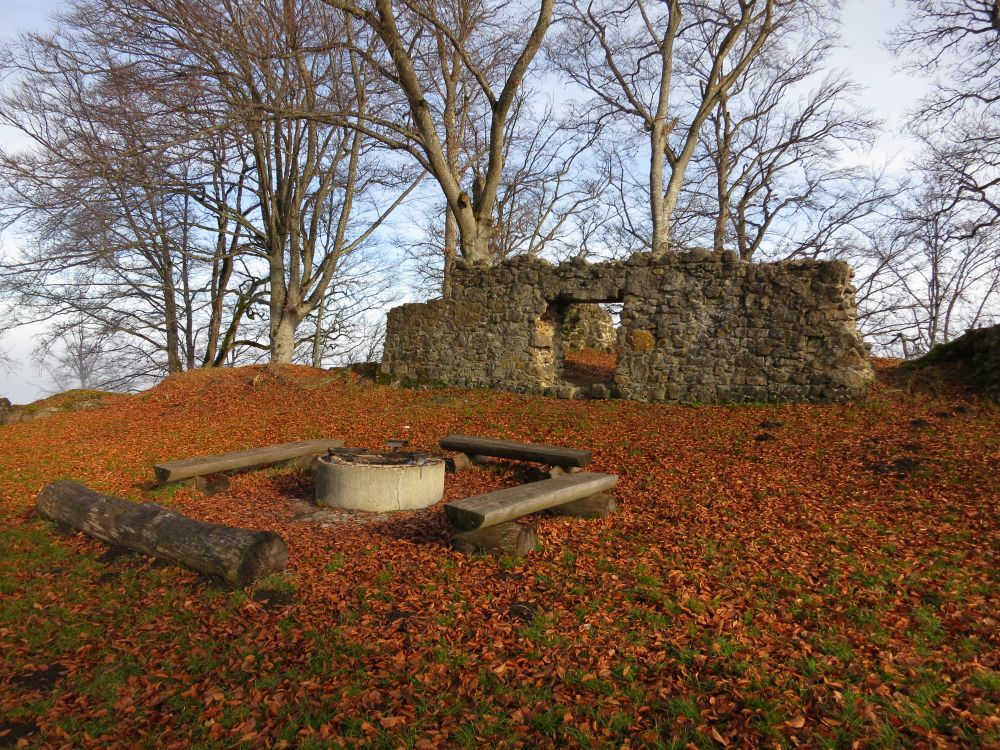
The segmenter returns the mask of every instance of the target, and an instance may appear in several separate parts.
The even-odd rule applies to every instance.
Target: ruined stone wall
[[[596,304],[574,304],[566,306],[561,326],[561,336],[564,350],[572,350],[593,349],[606,352],[615,351],[617,344],[617,336],[612,316],[608,311]]]
[[[559,265],[520,256],[500,266],[486,267],[457,263],[447,299],[396,307],[389,315],[381,373],[395,380],[471,387],[482,386],[571,397],[585,394],[563,379],[561,368],[565,316],[572,303],[623,302],[618,336],[619,356],[612,395],[639,400],[706,403],[781,400],[833,400],[859,395],[874,378],[856,325],[851,270],[843,262],[803,261],[768,264],[744,263],[733,253],[694,252],[656,257],[643,252],[621,262],[593,264],[577,261]]]

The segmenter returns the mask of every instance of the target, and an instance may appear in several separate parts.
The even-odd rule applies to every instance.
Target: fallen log
[[[242,586],[259,577],[285,570],[289,551],[280,536],[271,531],[254,531],[199,521],[152,503],[139,504],[100,494],[79,483],[68,481],[57,481],[46,485],[36,498],[37,511],[45,517],[84,532],[111,545],[129,548],[154,557],[172,560],[204,573],[219,576],[237,586]]]
[[[446,467],[447,472],[456,473],[469,469],[473,464],[472,458],[468,454],[460,453],[456,453],[445,457]]]
[[[455,550],[464,554],[486,551],[497,551],[521,557],[538,548],[538,537],[534,527],[513,522],[510,522],[466,532],[457,532],[452,535],[452,545]]]

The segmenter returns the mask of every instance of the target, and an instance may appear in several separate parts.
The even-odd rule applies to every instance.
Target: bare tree
[[[528,90],[522,90],[508,120],[508,132],[504,139],[504,165],[495,205],[495,220],[489,246],[488,262],[496,263],[516,254],[546,255],[557,258],[578,254],[587,241],[588,231],[585,215],[596,207],[608,182],[606,176],[589,174],[586,162],[597,133],[582,131],[557,117],[550,100],[544,107]],[[450,208],[441,213],[435,201],[418,219],[420,236],[406,244],[409,255],[415,260],[418,287],[428,292],[439,289],[447,296],[451,257],[446,250],[441,264],[441,246],[447,248],[454,223]],[[479,127],[482,121],[470,121],[465,132],[474,154],[488,137]]]
[[[809,3],[783,3],[776,0],[670,0],[658,4],[642,0],[573,0],[570,19],[552,58],[565,75],[592,95],[587,107],[599,118],[629,122],[646,133],[649,163],[647,190],[651,222],[651,245],[655,253],[668,249],[673,227],[673,216],[681,197],[687,170],[698,148],[700,133],[722,98],[730,92],[772,37],[808,9]]]
[[[297,326],[321,304],[343,258],[363,246],[419,180],[385,168],[372,142],[358,129],[282,113],[326,109],[366,118],[371,65],[356,56],[329,52],[345,42],[338,16],[318,1],[251,3],[150,0],[126,5],[103,0],[81,0],[64,18],[61,38],[33,42],[46,53],[50,88],[36,98],[38,111],[50,105],[49,91],[66,93],[36,132],[65,134],[58,143],[44,144],[49,173],[81,174],[115,194],[110,200],[81,202],[78,187],[57,181],[61,200],[54,201],[48,184],[35,191],[34,208],[64,230],[103,238],[90,258],[75,265],[87,268],[92,284],[102,256],[123,244],[110,215],[127,224],[133,248],[156,273],[163,288],[153,307],[165,317],[167,371],[198,364],[222,364],[235,349],[263,347],[274,361],[287,362],[294,356]],[[269,328],[264,342],[239,334],[240,325],[262,299],[269,305]],[[32,165],[12,156],[6,164],[21,177],[29,177]],[[142,270],[129,265],[118,280],[131,283]],[[30,88],[23,87],[7,101],[14,105]],[[80,133],[88,138],[89,153],[80,153]],[[227,298],[231,303],[229,325],[224,322]],[[26,109],[12,106],[12,122]],[[57,217],[52,206],[65,206],[67,213]],[[70,145],[71,163],[58,146]],[[144,217],[145,225],[135,227],[135,216]],[[123,302],[121,317],[133,314]],[[210,295],[207,306],[194,298]]]
[[[322,304],[316,308],[308,321],[311,332],[306,342],[309,364],[318,368],[347,361],[353,362],[359,351],[369,348],[373,320],[379,320],[396,298],[398,277],[385,271],[383,259],[372,249],[344,257],[334,280],[328,288]]]
[[[106,45],[118,47],[123,53],[136,58],[153,50],[159,65],[189,86],[191,81],[206,95],[209,119],[236,132],[246,144],[253,169],[250,177],[257,204],[254,214],[230,212],[227,217],[243,229],[247,251],[262,256],[268,263],[269,349],[272,361],[289,362],[293,359],[298,325],[320,305],[343,257],[363,245],[420,179],[411,179],[385,201],[364,203],[375,189],[400,176],[388,174],[376,164],[371,144],[360,129],[332,125],[286,113],[331,110],[362,120],[369,116],[367,95],[372,68],[363,59],[328,52],[332,39],[346,41],[344,28],[320,1],[247,3],[242,0],[212,3],[193,0],[177,3],[150,0],[124,7],[112,2],[100,2]],[[331,225],[326,221],[331,203],[337,206],[336,221]],[[333,234],[332,242],[325,242],[325,231]],[[227,207],[215,205],[213,209],[223,214]]]
[[[446,2],[423,0],[372,0],[363,4],[341,0],[324,0],[358,22],[380,42],[377,48],[358,43],[356,53],[376,60],[384,79],[394,86],[403,99],[392,117],[360,117],[356,125],[392,148],[410,154],[435,179],[443,193],[458,229],[461,254],[472,261],[487,261],[495,223],[495,206],[504,168],[507,123],[519,91],[552,21],[554,0],[538,0],[534,21],[525,25],[519,5],[501,0],[453,0]],[[471,186],[462,185],[465,167],[449,147],[449,133],[459,134],[463,126],[456,100],[447,93],[457,84],[448,83],[442,99],[436,81],[463,81],[463,95],[478,101],[487,113],[489,125],[482,155],[476,155],[475,177]]]
[[[207,216],[180,186],[203,170],[217,174],[212,190],[232,190],[219,179],[226,154],[212,148],[187,156],[154,147],[168,132],[172,140],[179,126],[177,118],[108,63],[106,51],[69,18],[51,37],[27,36],[4,52],[9,87],[3,92],[0,119],[26,136],[32,146],[24,151],[0,153],[0,188],[4,197],[0,220],[23,233],[25,251],[5,264],[1,281],[15,304],[17,322],[83,315],[103,331],[119,333],[132,343],[141,376],[213,363],[231,278],[223,258],[236,250],[227,246],[228,229],[205,226]],[[199,333],[207,323],[210,345],[200,357]],[[213,311],[206,322],[203,313],[207,307]],[[213,244],[224,247],[217,256]],[[205,259],[218,259],[213,267]]]
[[[689,189],[703,187],[711,191],[712,245],[720,251],[727,242],[735,246],[742,258],[749,261],[765,249],[770,257],[828,254],[840,232],[872,213],[887,197],[880,179],[868,169],[841,166],[843,153],[871,147],[879,124],[870,113],[858,106],[854,98],[856,87],[841,74],[822,73],[837,37],[829,32],[833,20],[821,15],[826,24],[807,23],[773,38],[728,92],[721,94],[702,134],[704,153],[701,164],[696,164]]]
[[[36,363],[49,374],[57,393],[73,389],[117,390],[135,386],[136,382],[130,378],[130,368],[124,366],[118,357],[119,353],[115,333],[102,330],[85,317],[62,321],[45,335],[35,350],[34,357]]]
[[[972,211],[976,214],[967,229],[972,233],[1000,225],[1000,78],[1000,6],[993,0],[908,0],[909,15],[907,21],[894,31],[889,46],[909,69],[933,81],[931,91],[910,114],[909,127],[924,141],[928,155],[950,173],[949,181],[957,187],[952,200],[964,204],[963,212]]]
[[[919,183],[901,199],[883,252],[889,259],[887,265],[909,303],[905,311],[911,329],[916,332],[919,345],[914,353],[927,350],[938,343],[945,343],[966,329],[996,320],[1000,313],[1000,232],[990,227],[970,233],[970,218],[955,208],[954,197],[956,187],[942,180],[941,175],[933,170],[925,170]]]
[[[888,47],[903,58],[910,69],[935,75],[935,82],[931,95],[924,100],[915,114],[921,117],[950,116],[977,105],[993,106],[1000,102],[1000,7],[995,0],[907,0],[909,18],[894,31]]]

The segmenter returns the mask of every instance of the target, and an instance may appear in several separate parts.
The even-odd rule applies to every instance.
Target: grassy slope
[[[307,368],[190,373],[104,408],[0,429],[0,717],[38,725],[30,744],[89,746],[400,746],[719,747],[723,745],[911,746],[925,739],[967,746],[998,743],[997,468],[1000,463],[1000,411],[987,403],[934,400],[885,387],[852,404],[684,408],[623,402],[569,402],[482,391],[413,391],[384,388],[348,378],[329,382]],[[620,513],[599,521],[538,517],[542,550],[524,560],[465,558],[448,551],[441,507],[371,525],[322,527],[294,522],[288,497],[309,497],[310,483],[287,471],[241,474],[227,494],[205,499],[189,489],[143,490],[154,461],[328,435],[370,447],[402,434],[429,450],[449,430],[594,448],[594,470],[619,473]],[[291,546],[290,572],[269,585],[294,591],[294,603],[265,605],[243,591],[220,590],[193,573],[133,555],[101,561],[105,546],[28,516],[38,488],[57,478],[74,478],[106,493],[167,504],[203,519],[279,531]],[[446,500],[524,481],[523,468],[503,464],[446,478]],[[772,441],[754,441],[764,419],[781,421]],[[40,684],[38,669],[54,666],[55,684]]]
[[[42,410],[53,409],[68,411],[80,408],[81,404],[101,404],[124,397],[120,394],[90,389],[75,389],[50,396],[16,408],[25,414],[32,414]]]

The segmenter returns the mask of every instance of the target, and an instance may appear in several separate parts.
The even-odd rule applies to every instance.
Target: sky
[[[834,55],[833,66],[846,71],[861,87],[861,101],[885,122],[885,133],[870,153],[851,154],[848,158],[855,163],[869,162],[892,171],[901,169],[915,145],[899,133],[906,110],[913,106],[926,88],[925,82],[899,71],[895,58],[882,47],[889,31],[903,20],[906,10],[903,0],[845,0],[843,8],[842,48]],[[2,334],[0,346],[16,363],[8,373],[0,369],[0,396],[5,396],[15,403],[26,403],[43,396],[52,388],[51,380],[31,363],[32,342],[40,329],[24,328]],[[3,15],[0,19],[0,40],[7,40],[21,31],[43,31],[49,26],[49,17],[65,4],[61,0],[3,0]],[[15,148],[19,145],[15,134],[0,125],[0,147]],[[10,236],[1,236],[0,253],[9,253],[14,243]]]

